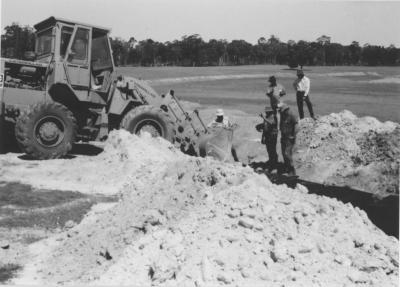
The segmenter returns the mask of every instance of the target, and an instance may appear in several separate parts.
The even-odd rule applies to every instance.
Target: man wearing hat
[[[224,116],[224,112],[223,109],[217,109],[216,114],[216,118],[211,122],[208,125],[209,128],[218,127],[226,127],[228,128],[232,126],[232,125],[229,121],[228,117]]]
[[[217,109],[216,113],[216,117],[213,121],[208,124],[208,128],[233,128],[234,126],[229,120],[227,116],[224,116],[224,112],[223,109]],[[237,154],[236,149],[234,145],[232,145],[231,149],[231,153],[233,158],[235,162],[238,162],[239,160]]]
[[[294,114],[286,104],[281,101],[278,105],[278,109],[280,113],[280,118],[281,118],[279,127],[281,132],[281,146],[282,154],[284,161],[284,173],[288,173],[289,176],[296,176],[295,172],[292,155],[293,155],[293,149],[295,144],[296,136],[298,129],[298,122],[297,118]]]
[[[293,86],[296,92],[296,96],[299,114],[300,119],[303,119],[304,117],[303,105],[303,101],[305,101],[307,105],[311,118],[315,119],[312,104],[309,97],[310,85],[310,79],[304,75],[304,74],[303,70],[297,70],[297,79],[294,81]]]
[[[268,171],[270,172],[277,168],[278,158],[276,148],[278,133],[277,120],[275,115],[275,111],[270,108],[266,107],[265,110],[265,117],[261,112],[260,116],[264,119],[264,123],[257,125],[256,128],[258,131],[262,131],[262,136],[261,143],[266,145],[268,156]]]
[[[286,94],[285,90],[283,86],[277,83],[277,80],[275,76],[270,76],[268,80],[269,84],[269,86],[266,94],[270,99],[270,106],[276,113],[277,107],[278,102],[279,104],[280,98]]]

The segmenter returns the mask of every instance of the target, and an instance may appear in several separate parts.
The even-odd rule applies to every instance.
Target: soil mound
[[[176,153],[167,152],[174,149],[172,145],[167,145],[164,140],[161,145],[158,139],[152,139],[147,133],[139,140],[134,140],[130,143],[131,138],[128,132],[112,132],[109,136],[109,140],[105,142],[104,151],[96,156],[81,156],[70,159],[47,160],[43,161],[35,160],[28,162],[17,157],[17,155],[10,153],[5,155],[0,158],[0,174],[3,181],[10,182],[18,182],[31,185],[37,188],[60,190],[71,190],[89,194],[97,194],[112,195],[118,193],[123,186],[131,180],[132,175],[131,171],[140,169],[140,167],[151,163],[155,168],[175,159]]]
[[[345,185],[376,194],[378,196],[384,196],[389,193],[399,193],[399,187],[398,179],[399,175],[400,141],[400,125],[390,121],[382,123],[371,117],[358,118],[348,110],[337,114],[332,114],[322,117],[315,122],[310,119],[304,119],[300,121],[300,129],[297,139],[297,147],[295,155],[296,164],[301,178],[328,184]]]
[[[386,235],[372,224],[363,211],[333,199],[307,193],[307,189],[299,184],[296,189],[274,185],[264,176],[256,174],[249,168],[239,165],[217,162],[213,160],[186,156],[161,139],[141,138],[123,131],[113,132],[107,143],[105,153],[97,158],[99,165],[117,158],[124,171],[127,180],[121,190],[121,201],[108,210],[93,209],[80,224],[57,236],[31,245],[32,260],[13,283],[24,284],[79,284],[147,286],[340,286],[348,285],[381,286],[397,286],[398,272],[398,240]]]

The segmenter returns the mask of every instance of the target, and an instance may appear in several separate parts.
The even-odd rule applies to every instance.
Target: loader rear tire
[[[152,136],[157,137],[161,137],[173,143],[175,138],[175,132],[174,123],[168,114],[164,111],[159,108],[154,107],[149,105],[144,105],[135,108],[129,111],[124,117],[121,122],[121,128],[122,128],[134,134],[139,134],[144,131],[149,132]]]
[[[53,159],[63,157],[70,151],[75,140],[77,129],[77,125],[76,120],[72,113],[62,104],[54,102],[39,103],[31,107],[22,113],[18,119],[15,126],[15,134],[18,144],[22,151],[26,153],[30,157],[36,159]]]

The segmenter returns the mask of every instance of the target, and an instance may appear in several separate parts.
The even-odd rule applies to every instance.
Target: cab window
[[[38,56],[49,54],[52,52],[52,45],[53,39],[52,28],[39,33],[38,33],[37,37],[36,46],[36,52]]]
[[[61,32],[61,38],[60,51],[60,55],[64,58],[73,32],[73,28],[71,27],[63,26]]]
[[[93,37],[92,46],[92,67],[93,71],[98,71],[110,68],[112,67],[112,62],[109,44],[108,45],[108,40],[107,35],[106,35],[98,37],[94,38]]]
[[[89,35],[89,30],[87,29],[82,28],[78,28],[74,39],[71,48],[71,50],[68,57],[68,62],[79,65],[87,65],[88,63],[88,57]]]

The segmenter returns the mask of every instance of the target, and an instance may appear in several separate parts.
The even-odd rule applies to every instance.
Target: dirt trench
[[[331,198],[335,198],[346,204],[348,203],[363,210],[367,213],[368,217],[374,224],[388,235],[399,238],[399,194],[393,194],[383,198],[377,198],[374,194],[350,188],[351,187],[328,185],[322,184],[300,179],[288,177],[283,175],[269,174],[267,172],[263,172],[273,183],[280,184],[285,184],[289,187],[294,188],[298,183],[306,187],[307,187],[309,193],[326,196]]]

